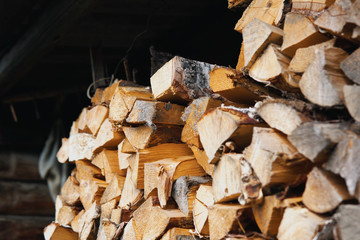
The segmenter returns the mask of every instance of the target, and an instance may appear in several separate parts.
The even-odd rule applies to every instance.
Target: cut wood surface
[[[360,120],[360,107],[359,109],[360,103],[360,98],[359,100],[360,92],[360,86],[358,85],[347,85],[343,87],[344,103],[350,114],[355,120],[359,122]]]
[[[214,171],[215,165],[210,163],[208,163],[208,158],[205,151],[196,147],[197,146],[190,146],[191,150],[192,150],[195,157],[198,163],[204,170],[208,175],[212,176]]]
[[[196,198],[194,201],[193,211],[194,225],[197,233],[206,235],[209,235],[209,224],[208,220],[209,212],[209,207],[213,206],[215,204],[212,190],[212,186],[206,185],[200,185],[200,186],[196,193]]]
[[[106,188],[102,196],[100,203],[103,204],[110,201],[114,199],[118,199],[119,200],[125,181],[125,177],[124,176],[114,175],[113,176],[110,182]]]
[[[326,8],[332,5],[335,1],[336,0],[327,1],[329,0],[292,0],[292,5],[291,12],[302,14],[306,16],[312,17],[311,18],[311,19],[315,19],[319,17],[325,8]]]
[[[348,240],[352,239],[355,236],[359,236],[360,232],[358,225],[358,221],[360,214],[360,206],[358,205],[341,205],[335,214],[335,218],[337,223],[335,227],[334,232],[336,233],[335,236],[337,237],[341,236],[341,239]]]
[[[47,226],[44,230],[44,236],[45,240],[65,240],[69,239],[70,240],[74,240],[78,239],[78,237],[76,233],[69,228],[64,227],[56,223],[51,223],[51,224]]]
[[[65,182],[61,189],[61,196],[64,201],[69,205],[75,205],[80,202],[79,185],[79,184],[76,179],[73,178],[75,177],[69,176],[67,180]]]
[[[358,84],[360,84],[360,48],[359,48],[350,55],[343,61],[341,62],[340,66],[346,76],[354,82]]]
[[[86,133],[80,133],[72,135],[69,138],[69,154],[68,152],[69,161],[74,161],[86,159],[90,160],[91,159],[93,155],[93,151],[95,144],[95,138],[93,135]]]
[[[103,122],[108,116],[109,109],[107,107],[99,105],[100,106],[96,106],[88,111],[86,117],[86,124],[90,130],[93,135],[96,136]]]
[[[116,148],[118,145],[125,137],[123,132],[120,132],[113,128],[113,127],[109,119],[105,119],[102,124],[99,130],[94,143],[93,153],[101,151],[101,149],[106,148]]]

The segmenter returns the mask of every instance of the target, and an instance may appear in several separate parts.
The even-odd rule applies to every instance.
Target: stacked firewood
[[[353,239],[359,234],[360,202],[360,85],[360,37],[360,1],[341,0],[337,1],[306,1],[252,0],[234,29],[242,33],[243,41],[236,69],[226,68],[175,56],[151,77],[151,89],[121,79],[105,89],[97,89],[90,107],[84,108],[58,152],[58,161],[76,164],[57,198],[55,221],[44,230],[45,239],[122,239],[126,240],[155,239],[284,239]],[[243,6],[243,1],[229,1],[229,6]]]

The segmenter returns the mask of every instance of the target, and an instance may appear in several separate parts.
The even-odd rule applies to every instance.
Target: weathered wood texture
[[[0,154],[0,179],[7,179],[30,180],[40,180],[40,177],[38,169],[38,161],[39,155],[32,153],[14,152],[2,151]]]

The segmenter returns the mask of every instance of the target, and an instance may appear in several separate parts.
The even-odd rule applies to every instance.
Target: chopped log
[[[326,222],[326,218],[322,217],[311,212],[305,208],[297,207],[291,208],[286,208],[278,231],[277,238],[280,240],[290,240],[288,239],[297,240],[312,240],[319,230]]]
[[[101,95],[101,101],[97,104],[102,103],[109,104],[118,87],[141,87],[135,83],[131,81],[121,80],[116,79],[113,84],[108,87],[107,87],[102,91],[100,91],[99,95]],[[96,97],[96,94],[99,88],[95,90],[97,91],[96,92],[93,98]]]
[[[90,134],[86,133],[80,133],[72,135],[69,138],[69,149],[68,158],[70,162],[73,161],[81,160],[85,159],[89,160],[92,159],[94,146],[95,146],[95,137]]]
[[[71,225],[71,223],[76,215],[77,215],[77,212],[75,208],[70,206],[66,206],[66,205],[59,209],[59,214],[58,212],[55,222],[61,225]]]
[[[82,216],[85,212],[85,211],[83,208],[73,219],[71,223],[71,226],[72,230],[78,233],[79,233],[81,229],[80,228],[80,220]]]
[[[333,47],[335,43],[335,39],[331,39],[331,40],[321,43],[307,47],[297,49],[295,54],[293,58],[292,58],[288,68],[290,72],[291,71],[297,73],[301,73],[305,72],[309,65],[313,62],[315,55],[316,51],[317,51],[322,48],[324,48]]]
[[[299,84],[302,92],[307,99],[312,102],[321,106],[329,107],[340,104],[344,101],[343,88],[346,85],[351,83],[346,77],[340,68],[340,64],[348,55],[345,51],[340,48],[330,47],[325,49],[323,48],[316,51],[314,59],[302,76]]]
[[[0,151],[0,175],[2,179],[6,179],[29,180],[40,180],[41,178],[39,174],[38,163],[39,156],[36,154],[28,152],[24,152]]]
[[[222,146],[226,141],[233,141],[240,150],[248,145],[251,140],[252,130],[254,126],[261,126],[260,122],[250,116],[249,109],[243,109],[232,107],[217,107],[219,108],[212,109],[202,116],[197,125],[201,142],[209,159],[209,163],[216,163],[219,159]]]
[[[124,240],[137,240],[142,238],[138,237],[135,228],[136,228],[135,225],[133,217],[127,224],[125,228],[124,227],[124,232],[121,239]]]
[[[263,128],[255,127],[253,133],[251,145],[246,149],[245,158],[250,162],[261,182],[265,190],[274,186],[280,186],[297,185],[305,181],[307,173],[311,170],[313,164],[297,151],[297,150],[287,139],[285,135],[271,128]]]
[[[92,180],[97,179],[103,179],[103,176],[100,169],[95,166],[88,161],[77,161],[76,164],[76,180],[78,181],[77,185],[82,181]],[[73,177],[72,180],[74,180]]]
[[[85,211],[85,213],[81,216],[80,220],[80,224],[79,239],[82,240],[94,239],[96,235],[95,234],[94,230],[96,226],[94,220],[100,217],[100,207],[94,202],[89,209]]]
[[[302,14],[288,13],[285,18],[284,29],[284,38],[281,50],[283,53],[293,58],[297,49],[307,47],[329,40],[325,35],[319,33],[317,29],[310,19],[303,15]]]
[[[166,205],[167,201],[171,195],[171,191],[172,187],[174,181],[182,176],[186,175],[197,176],[202,176],[206,174],[201,166],[197,163],[196,159],[192,156],[182,156],[184,157],[164,159],[159,161],[144,164],[144,193],[145,199],[155,189],[157,189],[157,195],[159,199],[160,205],[162,208]]]
[[[244,67],[250,68],[257,58],[263,51],[269,43],[274,43],[281,44],[283,35],[283,31],[281,29],[264,22],[256,18],[255,18],[246,25],[242,32],[243,33],[244,51]]]
[[[102,102],[102,96],[105,90],[100,88],[96,88],[95,92],[91,99],[91,103],[94,105],[100,105]]]
[[[58,151],[56,156],[58,160],[60,163],[64,163],[68,160],[69,156],[69,139],[67,138],[62,138],[62,144],[59,150]]]
[[[261,187],[261,183],[253,170],[251,166],[244,158],[242,154],[234,154],[230,153],[228,154],[224,154],[221,158],[215,169],[213,176],[213,185],[212,185],[214,197],[215,202],[223,202],[230,201],[235,199],[239,199],[240,204],[244,205],[244,204],[262,197]]]
[[[74,124],[74,132],[77,133],[88,133],[90,134],[91,132],[87,125],[86,124],[88,109],[84,107],[76,121],[76,124]]]
[[[295,203],[301,202],[301,197],[290,198],[282,200],[276,195],[272,195],[268,196],[265,196],[260,203],[256,203],[252,204],[252,209],[256,222],[262,233],[266,236],[274,237],[277,235],[280,224],[283,216],[284,210],[292,204],[297,204]]]
[[[57,195],[55,201],[55,221],[57,224],[58,220],[57,222],[59,211],[60,213],[60,210],[62,207],[67,205],[66,203],[60,195]]]
[[[348,78],[352,80],[354,82],[358,84],[360,84],[360,48],[359,48],[350,55],[343,61],[341,62],[340,67]]]
[[[184,125],[184,123],[181,118],[181,116],[184,110],[184,107],[176,104],[167,103],[163,102],[152,102],[140,100],[137,100],[134,105],[130,113],[126,119],[126,122],[130,124],[146,124],[150,125],[155,124]]]
[[[44,230],[44,236],[45,240],[76,240],[79,238],[78,237],[77,233],[73,231],[69,228],[64,227],[59,225],[59,224],[53,222],[47,226]]]
[[[80,202],[80,196],[79,191],[80,193],[79,185],[77,184],[77,180],[75,179],[71,176],[69,176],[67,180],[65,182],[61,189],[61,196],[64,201],[69,205],[75,205]]]
[[[265,1],[261,0],[255,0],[251,2],[251,3],[243,13],[242,17],[241,18],[237,23],[235,27],[235,30],[241,33],[245,26],[255,18],[260,20],[268,24],[273,25],[278,25],[282,17],[284,5],[284,1],[282,0],[278,0],[274,1],[268,0]]]
[[[155,99],[166,102],[168,101],[181,103],[188,102],[199,97],[206,96],[208,95],[209,87],[209,72],[214,66],[214,65],[206,63],[175,56],[158,70],[151,78],[151,86]]]
[[[100,201],[104,191],[106,187],[106,182],[101,180],[96,181],[95,182],[93,178],[89,180],[84,180],[80,181],[79,190],[80,188],[80,200],[85,209],[86,210],[91,209],[90,208],[93,204],[100,205]]]
[[[297,127],[304,122],[310,121],[312,119],[304,114],[308,111],[312,109],[311,105],[301,101],[297,100],[270,99],[262,102],[256,106],[257,112],[266,123],[271,127],[281,131],[288,135]]]
[[[299,126],[288,136],[288,140],[296,147],[298,151],[314,163],[319,164],[324,163],[328,158],[331,152],[337,143],[343,139],[346,135],[344,131],[346,128],[346,124],[330,123],[318,122],[314,121],[304,123]]]
[[[316,213],[320,214],[332,211],[340,205],[343,201],[348,200],[352,198],[347,190],[345,182],[341,177],[317,167],[316,167],[308,174],[305,190],[303,194],[303,202],[307,208]]]
[[[100,203],[103,204],[110,201],[114,199],[120,200],[120,198],[121,192],[125,183],[125,177],[123,176],[121,176],[114,174],[109,184],[106,188],[101,198]]]
[[[335,239],[349,240],[355,238],[353,237],[359,236],[360,232],[359,225],[358,225],[360,214],[360,206],[358,205],[341,205],[337,211],[334,218],[336,219],[336,223],[337,223],[333,232],[335,233]]]
[[[358,160],[360,152],[360,139],[357,137],[350,137],[350,136],[339,142],[334,151],[325,165],[325,169],[329,170],[336,174],[338,174],[345,180],[348,191],[353,197],[356,193],[357,189],[359,189],[360,183],[360,164]]]
[[[180,240],[181,240],[181,236],[192,236],[191,232],[191,229],[177,228],[171,228],[165,233],[161,239],[162,240],[179,240],[180,237]]]
[[[119,207],[124,208],[130,208],[138,203],[143,196],[143,191],[139,189],[137,189],[137,169],[135,169],[137,160],[136,162],[136,156],[135,156],[129,160],[129,167],[127,168],[127,172],[124,184],[121,195],[121,198],[119,202]]]
[[[216,204],[209,208],[209,219],[210,239],[215,239],[219,240],[222,239],[230,233],[244,233],[246,230],[248,225],[251,225],[253,218],[251,211],[251,208],[237,204],[227,204],[229,205],[221,204]]]
[[[113,224],[109,221],[111,217],[112,210],[115,209],[117,203],[118,203],[117,199],[113,199],[113,200],[107,202],[101,205],[101,212],[100,219],[98,227],[97,236],[97,240],[108,240],[108,239],[105,232],[105,227],[104,229],[105,224]],[[108,238],[111,239],[113,238]]]
[[[115,92],[111,100],[109,107],[109,120],[117,124],[122,124],[124,120],[125,120],[132,109],[134,104],[136,100],[143,100],[152,101],[153,97],[149,90],[143,87],[118,87]]]
[[[104,173],[106,180],[108,177],[109,176],[114,174],[118,174],[122,176],[126,176],[126,170],[121,170],[119,164],[118,151],[116,150],[110,150],[104,149],[96,156],[103,159],[103,163]]]
[[[195,146],[190,146],[191,149],[197,161],[197,162],[204,170],[208,175],[212,176],[216,165],[208,163],[208,158],[205,151],[200,149]]]
[[[311,19],[315,19],[319,17],[325,8],[326,8],[332,5],[335,1],[336,0],[304,0],[293,0],[292,3],[292,7],[291,12],[301,14],[310,17]]]
[[[344,99],[344,103],[350,114],[355,120],[360,122],[360,110],[359,106],[360,102],[359,95],[360,97],[360,86],[358,85],[345,85],[343,89]]]
[[[249,76],[253,78],[254,80],[265,83],[271,83],[275,86],[283,90],[296,91],[299,86],[298,83],[301,78],[297,76],[289,71],[288,68],[291,59],[280,52],[280,46],[274,44],[270,44],[266,49],[262,55],[256,61],[249,70]]]
[[[131,144],[127,138],[126,138],[123,140],[124,141],[120,143],[118,147],[118,150],[122,152],[123,153],[135,153],[136,151],[136,150]]]
[[[86,119],[86,124],[87,126],[90,130],[94,137],[95,136],[96,136],[103,122],[108,116],[109,109],[107,107],[99,105],[94,107],[87,112]]]
[[[94,146],[93,153],[101,151],[102,148],[116,148],[118,145],[125,137],[123,132],[119,132],[115,130],[109,120],[110,119],[105,119],[98,132],[96,139],[94,143]]]
[[[240,51],[236,67],[236,71],[239,72],[243,72],[244,70],[245,65],[244,52],[244,42],[242,42],[240,49]]]
[[[143,149],[151,147],[163,143],[180,142],[182,128],[181,126],[171,125],[144,125],[137,127],[122,127],[126,137],[132,146],[137,149]]]
[[[208,220],[209,212],[209,207],[211,207],[215,204],[211,186],[205,185],[200,185],[199,189],[198,189],[196,194],[196,198],[194,201],[193,212],[194,224],[196,232],[197,233],[201,235],[209,235],[209,224]]]
[[[218,94],[222,96],[231,101],[244,104],[253,105],[257,101],[263,98],[257,94],[252,88],[246,86],[245,84],[236,86],[237,85],[234,81],[234,76],[236,76],[236,70],[230,68],[222,67],[215,67],[209,72],[210,78],[210,87],[213,91],[213,92]],[[252,87],[256,87],[255,85]]]
[[[120,220],[121,222],[121,217],[122,209],[112,209],[111,216],[109,219],[111,221],[104,221],[103,224],[103,230],[105,238],[111,240],[115,238],[118,231],[118,228],[120,228],[125,225],[124,224],[123,222],[121,226]]]

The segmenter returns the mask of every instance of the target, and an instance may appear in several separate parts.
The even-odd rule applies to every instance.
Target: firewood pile
[[[292,240],[357,239],[360,233],[360,123],[360,1],[341,0],[337,1],[309,1],[253,0],[247,7],[234,29],[244,37],[236,69],[209,64],[176,56],[159,69],[151,78],[151,89],[123,80],[117,81],[105,89],[98,89],[92,99],[92,105],[84,109],[73,124],[68,138],[64,138],[57,156],[61,163],[69,162],[76,165],[56,200],[56,220],[44,229],[45,239],[96,239],[100,240],[181,239],[269,239]],[[229,0],[229,7],[244,6],[244,1]]]

